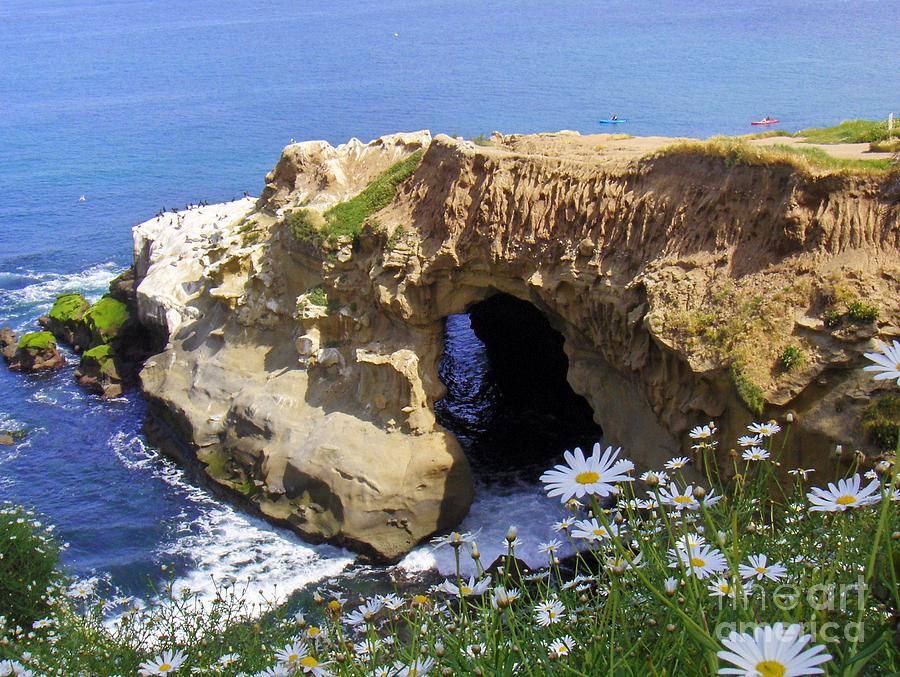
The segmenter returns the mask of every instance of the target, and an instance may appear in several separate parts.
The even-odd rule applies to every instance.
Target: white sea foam
[[[191,521],[184,512],[174,531],[174,539],[160,545],[157,554],[164,561],[186,559],[191,565],[174,582],[175,591],[189,590],[197,594],[203,603],[209,603],[215,595],[217,586],[232,584],[244,592],[244,601],[255,610],[266,602],[275,603],[283,602],[294,591],[312,583],[337,575],[355,560],[350,553],[334,547],[310,545],[285,530],[278,529],[225,505],[187,480],[183,469],[144,444],[140,438],[118,433],[111,441],[112,450],[126,467],[137,472],[149,472],[178,491],[200,510],[200,515]]]
[[[457,530],[463,532],[478,532],[476,538],[483,566],[488,566],[498,557],[508,551],[505,536],[510,526],[516,526],[521,544],[516,548],[515,555],[534,568],[548,563],[547,555],[538,552],[539,544],[561,537],[552,530],[552,524],[564,517],[564,510],[558,500],[547,498],[541,485],[521,482],[509,487],[501,487],[480,485],[476,487],[476,497],[468,515]],[[429,545],[422,545],[412,551],[397,565],[403,570],[412,573],[435,569],[444,575],[455,574],[455,558],[452,548],[443,547],[436,549]],[[476,569],[467,549],[461,558],[461,568],[464,574],[469,575]],[[562,555],[569,553],[571,549],[563,549]]]
[[[0,310],[10,311],[16,308],[32,307],[41,312],[48,311],[56,297],[64,293],[77,292],[85,294],[90,300],[94,300],[106,292],[110,281],[121,271],[121,267],[111,261],[91,266],[77,273],[71,274],[25,272],[20,274],[30,282],[19,289],[0,290]]]

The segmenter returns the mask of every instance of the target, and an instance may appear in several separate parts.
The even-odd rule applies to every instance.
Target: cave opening
[[[487,482],[535,481],[565,450],[579,446],[586,451],[601,438],[602,431],[594,421],[591,407],[585,399],[573,391],[567,380],[568,359],[563,349],[564,337],[533,304],[503,293],[498,293],[468,308],[468,312],[446,317],[444,351],[438,372],[447,389],[446,396],[434,405],[438,422],[456,435],[469,459],[476,479]]]

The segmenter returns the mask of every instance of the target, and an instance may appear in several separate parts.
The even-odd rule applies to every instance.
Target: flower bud
[[[656,473],[652,473],[648,475],[648,476],[645,482],[650,488],[655,487],[659,485],[659,478]]]
[[[505,537],[508,543],[512,543],[517,537],[517,527],[513,526],[510,526],[507,532]]]
[[[698,486],[694,488],[693,493],[694,499],[701,500],[706,497],[706,491],[702,486]]]

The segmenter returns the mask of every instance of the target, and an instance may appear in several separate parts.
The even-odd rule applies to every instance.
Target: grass
[[[895,449],[898,444],[898,435],[900,435],[900,396],[893,394],[886,394],[870,403],[865,409],[861,418],[861,425],[871,442],[883,450]]]
[[[93,338],[96,343],[107,343],[116,337],[121,329],[130,320],[130,314],[126,305],[110,296],[105,296],[90,307],[84,316],[84,321]]]
[[[778,365],[781,370],[785,372],[789,372],[793,371],[800,366],[805,363],[806,359],[805,353],[799,347],[792,345],[785,347],[780,356],[778,361]]]
[[[777,144],[772,147],[780,152],[801,157],[816,169],[847,170],[853,171],[858,170],[864,171],[868,170],[883,171],[891,168],[891,159],[847,159],[834,157],[821,148],[793,146]]]
[[[78,293],[71,293],[62,295],[58,297],[48,315],[51,319],[63,324],[67,325],[81,321],[85,313],[90,307],[90,305],[83,295]]]
[[[347,234],[353,238],[361,232],[364,221],[371,215],[387,206],[395,197],[398,186],[413,174],[421,162],[424,152],[420,150],[393,165],[377,177],[359,194],[347,201],[337,204],[324,213],[327,226],[327,238],[334,239]]]
[[[48,589],[52,590],[61,577],[58,570],[59,562],[59,547],[49,531],[35,519],[34,514],[19,507],[6,503],[0,507],[0,595],[0,615],[5,616],[8,624],[30,628],[35,621],[51,612],[52,606]]]
[[[793,136],[804,137],[809,143],[830,144],[855,143],[866,143],[877,142],[889,139],[890,135],[886,120],[876,120],[855,119],[844,121],[832,127],[806,129],[796,132]],[[893,136],[900,137],[900,122],[895,122]]]
[[[315,247],[320,247],[326,243],[333,243],[343,236],[354,238],[362,231],[363,225],[370,216],[388,205],[394,199],[398,186],[413,174],[421,161],[425,151],[419,150],[395,164],[380,174],[357,195],[346,201],[335,205],[319,216],[317,212],[309,209],[296,209],[286,216],[285,223],[291,234],[298,242]]]
[[[692,141],[675,143],[651,153],[648,158],[655,158],[682,155],[703,155],[722,158],[729,169],[739,166],[786,166],[805,173],[825,172],[843,174],[859,174],[880,173],[892,169],[891,160],[848,160],[835,158],[819,148],[805,148],[780,144],[765,146],[750,144],[745,138],[723,137],[714,137],[705,141]]]
[[[55,347],[56,344],[54,335],[49,332],[43,331],[41,332],[33,332],[24,334],[19,340],[17,347],[20,350],[27,350],[31,352],[36,352]]]
[[[579,502],[551,499],[570,523],[558,525],[558,540],[546,543],[544,565],[528,571],[517,558],[519,533],[508,533],[506,553],[487,572],[476,548],[476,534],[454,534],[436,540],[454,556],[456,571],[438,586],[350,600],[336,577],[314,592],[297,614],[271,603],[250,604],[240,584],[219,585],[211,598],[180,589],[170,581],[153,591],[150,604],[120,598],[97,578],[63,582],[53,544],[27,535],[40,530],[34,516],[10,507],[0,515],[1,585],[8,599],[19,604],[16,619],[36,620],[17,632],[8,619],[0,624],[0,660],[16,661],[39,675],[133,675],[166,651],[175,652],[171,675],[306,675],[314,666],[345,677],[424,675],[529,676],[709,677],[730,666],[720,639],[732,630],[752,640],[752,629],[782,623],[810,633],[807,650],[829,656],[820,666],[827,675],[873,676],[897,673],[900,657],[893,630],[900,599],[897,531],[900,527],[897,503],[889,499],[897,469],[881,469],[878,503],[837,512],[814,512],[806,477],[780,475],[777,462],[791,429],[760,441],[770,460],[733,462],[733,473],[699,462],[714,455],[719,442],[715,431],[697,445],[696,463],[708,479],[689,490],[681,470],[670,471],[671,486],[650,479],[640,487],[625,471],[607,508],[600,505],[601,493],[591,486]],[[859,478],[856,462],[842,474]],[[564,540],[573,554],[560,561]],[[41,594],[22,597],[19,593],[40,587]],[[764,674],[784,674],[775,663]],[[825,486],[831,478],[820,477],[814,486]],[[765,565],[749,559],[765,554]],[[32,575],[41,585],[29,588]],[[286,654],[298,655],[291,665]]]
[[[746,367],[742,359],[734,359],[729,367],[729,371],[732,383],[740,399],[750,412],[758,416],[762,414],[765,403],[765,395],[763,391],[759,386],[752,382],[746,372]]]
[[[306,294],[306,299],[310,304],[318,306],[327,307],[328,305],[328,298],[324,289],[320,286],[313,289]]]
[[[857,300],[849,305],[847,311],[847,316],[850,321],[859,324],[872,324],[878,319],[879,311],[877,306]]]

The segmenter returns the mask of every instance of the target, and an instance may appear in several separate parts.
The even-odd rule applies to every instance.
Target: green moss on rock
[[[45,332],[33,332],[25,334],[20,338],[17,347],[20,350],[27,350],[31,352],[37,352],[49,349],[56,346],[55,338],[52,333],[44,331]]]
[[[79,322],[82,320],[85,313],[91,306],[82,294],[74,293],[61,295],[57,298],[49,314],[49,318],[66,325]]]
[[[889,451],[896,449],[897,444],[900,433],[900,396],[889,394],[881,397],[869,404],[864,411],[861,418],[861,423],[871,442],[882,450]]]
[[[118,335],[120,331],[130,318],[130,314],[126,305],[110,296],[104,296],[92,306],[84,315],[84,321],[96,343],[107,343]]]

